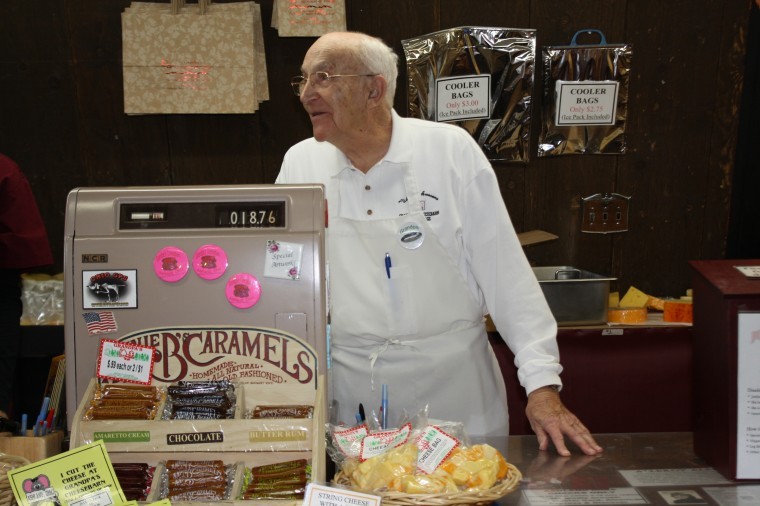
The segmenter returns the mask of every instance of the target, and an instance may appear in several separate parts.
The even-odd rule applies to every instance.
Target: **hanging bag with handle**
[[[627,148],[625,134],[628,106],[628,98],[632,53],[632,46],[628,44],[608,44],[603,33],[595,29],[586,29],[576,32],[569,46],[547,46],[542,49],[543,71],[543,97],[538,152],[538,157],[577,154],[624,154]],[[582,35],[599,36],[598,44],[578,44],[578,38]]]
[[[535,69],[535,29],[492,27],[457,27],[401,41],[407,63],[407,100],[410,117],[455,124],[467,130],[474,138],[489,160],[527,163],[529,158],[531,106]]]

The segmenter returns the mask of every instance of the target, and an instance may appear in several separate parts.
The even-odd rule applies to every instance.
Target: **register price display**
[[[252,201],[147,203],[122,203],[120,209],[119,228],[126,230],[145,230],[149,229],[172,230],[226,228],[284,228],[286,220],[286,200],[270,200]]]
[[[285,224],[285,202],[260,202],[258,203],[244,203],[228,205],[219,205],[216,209],[216,226],[220,227],[241,228],[256,228],[283,227]]]

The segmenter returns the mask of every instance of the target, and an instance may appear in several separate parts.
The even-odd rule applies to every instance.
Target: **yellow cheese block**
[[[661,311],[665,310],[664,309],[664,300],[660,298],[652,296],[649,296],[646,305],[650,309]]]
[[[632,286],[628,290],[625,295],[620,301],[620,306],[627,308],[644,308],[646,307],[649,296],[640,290]]]
[[[615,291],[609,293],[608,303],[608,307],[615,307],[619,306],[620,300],[619,292]]]

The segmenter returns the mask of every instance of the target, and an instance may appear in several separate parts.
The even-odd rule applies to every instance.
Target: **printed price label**
[[[151,383],[154,361],[154,348],[152,347],[126,343],[112,340],[101,340],[98,362],[97,377],[101,378],[148,385]]]
[[[556,99],[556,108],[555,125],[560,126],[583,125],[614,125],[616,120],[616,108],[618,96],[619,83],[615,81],[563,81],[557,80],[555,89]]]
[[[459,121],[470,119],[489,119],[491,114],[490,97],[490,74],[484,75],[459,76],[447,78],[436,79],[436,122]]]
[[[360,460],[363,461],[375,456],[380,455],[392,449],[402,445],[408,440],[411,430],[411,424],[407,423],[397,430],[392,430],[372,433],[363,438],[361,447]]]

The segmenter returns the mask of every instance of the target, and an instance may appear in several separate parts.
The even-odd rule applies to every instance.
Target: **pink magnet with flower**
[[[189,269],[189,264],[187,255],[182,249],[172,246],[167,246],[158,251],[154,258],[153,263],[154,271],[158,278],[166,282],[176,282],[181,280],[187,273]]]
[[[257,303],[261,295],[261,287],[257,278],[251,274],[245,273],[239,273],[232,276],[227,282],[225,291],[227,299],[230,304],[238,308],[245,309],[252,307]]]
[[[209,244],[199,247],[195,252],[193,258],[193,269],[200,278],[208,280],[213,280],[222,276],[227,269],[228,265],[228,258],[226,253],[223,248],[213,244]]]

